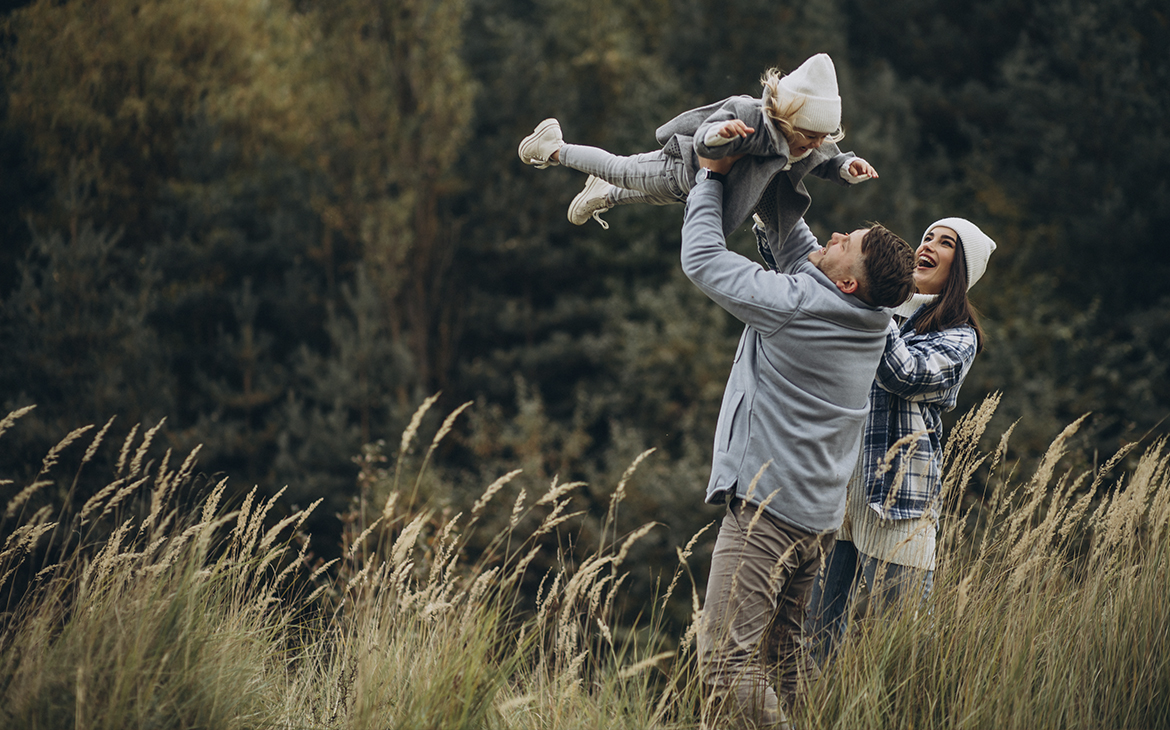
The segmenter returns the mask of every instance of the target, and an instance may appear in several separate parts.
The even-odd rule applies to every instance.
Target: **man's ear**
[[[851,277],[846,277],[846,278],[835,281],[835,283],[839,290],[847,294],[856,294],[859,285],[857,280]]]

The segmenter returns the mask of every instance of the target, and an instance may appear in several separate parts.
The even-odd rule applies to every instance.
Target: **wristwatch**
[[[709,168],[700,168],[696,176],[696,183],[709,179],[718,181],[722,184],[726,184],[726,175],[721,173],[715,172]]]

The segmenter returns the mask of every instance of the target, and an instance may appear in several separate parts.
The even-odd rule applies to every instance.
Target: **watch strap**
[[[722,184],[726,184],[726,175],[721,173],[715,172],[708,168],[700,168],[699,179],[707,179],[716,180]]]

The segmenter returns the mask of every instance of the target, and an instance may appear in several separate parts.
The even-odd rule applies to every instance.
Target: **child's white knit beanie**
[[[923,234],[923,242],[928,233],[933,229],[940,226],[951,228],[958,234],[967,264],[968,281],[967,286],[968,290],[979,280],[986,270],[988,260],[991,254],[997,248],[996,243],[975,224],[963,218],[951,217],[938,220],[926,228]]]
[[[809,58],[791,73],[781,78],[778,84],[781,92],[781,101],[788,101],[783,95],[789,95],[793,101],[800,101],[804,103],[791,120],[796,128],[829,135],[839,130],[841,118],[841,103],[833,62],[827,54],[821,53]]]

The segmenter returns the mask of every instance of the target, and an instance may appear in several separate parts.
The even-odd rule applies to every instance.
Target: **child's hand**
[[[875,179],[879,177],[876,169],[865,160],[860,158],[856,158],[849,163],[848,170],[851,175],[856,178],[862,177]]]
[[[718,135],[726,139],[731,139],[737,136],[746,138],[750,134],[755,132],[754,128],[747,126],[742,120],[734,119],[723,123],[718,130]]]

